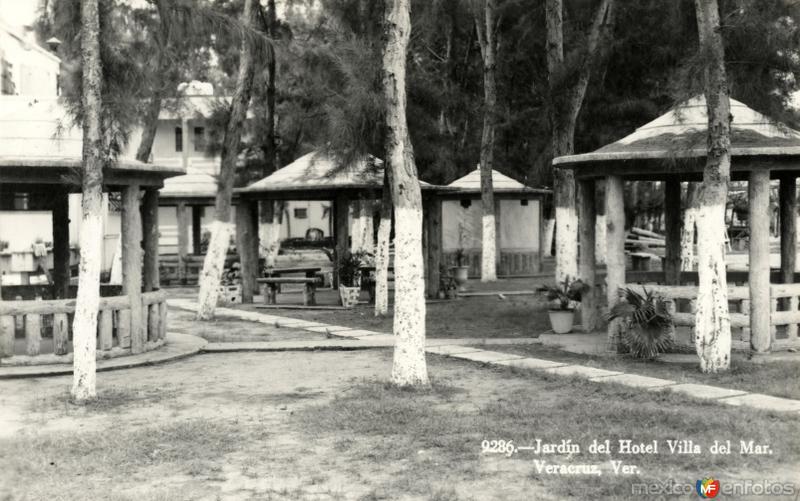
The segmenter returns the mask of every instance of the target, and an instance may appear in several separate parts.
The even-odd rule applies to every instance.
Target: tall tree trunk
[[[251,43],[247,38],[242,38],[236,87],[231,104],[231,109],[223,143],[221,164],[215,208],[215,219],[211,225],[211,236],[202,271],[199,278],[199,300],[198,318],[205,320],[213,318],[218,298],[219,287],[227,253],[234,226],[231,220],[232,193],[241,134],[251,95],[254,71],[253,53]],[[252,23],[253,11],[253,0],[245,0],[241,23],[248,27]]]
[[[698,209],[698,198],[697,194],[699,186],[696,182],[687,182],[686,208],[683,217],[683,223],[681,233],[681,271],[692,271],[694,266],[695,227]]]
[[[375,312],[375,316],[383,316],[388,314],[388,271],[390,256],[390,244],[392,213],[392,198],[390,178],[390,170],[387,166],[384,171],[384,177],[380,211],[380,220],[378,230],[377,243],[375,255],[375,265],[376,269]]]
[[[730,363],[731,337],[727,290],[725,256],[725,212],[730,174],[730,126],[731,122],[729,92],[724,61],[724,49],[720,29],[719,7],[716,0],[695,0],[700,37],[700,47],[707,64],[705,74],[705,90],[708,118],[708,137],[707,156],[699,198],[699,208],[697,220],[698,238],[698,262],[699,284],[695,325],[695,341],[702,371],[712,373],[727,370]]]
[[[484,90],[484,119],[481,143],[480,177],[482,210],[482,247],[481,282],[497,281],[497,271],[495,208],[492,179],[497,97],[496,82],[496,57],[497,43],[495,30],[496,26],[496,7],[495,0],[484,0],[482,11],[476,14],[475,25],[483,62]]]
[[[276,59],[274,56],[268,61],[265,69],[266,93],[265,105],[266,111],[266,130],[261,148],[264,156],[264,168],[261,176],[266,176],[274,172],[280,165],[276,143],[277,118],[275,101],[276,93]],[[265,203],[260,205],[260,234],[265,237],[270,237],[274,234],[274,207],[269,207]],[[275,0],[268,0],[265,18],[265,29],[269,37],[274,41],[277,36],[277,21]],[[276,246],[279,238],[276,234],[275,239],[267,242],[267,246]],[[275,46],[273,42],[273,52]]]
[[[83,131],[82,220],[79,237],[80,247],[80,261],[78,290],[73,325],[73,383],[71,394],[74,401],[83,402],[96,398],[96,348],[97,320],[100,298],[99,292],[103,235],[102,216],[103,154],[104,150],[103,135],[101,128],[102,90],[102,69],[100,57],[98,0],[81,0],[81,42]]]
[[[612,32],[614,0],[603,0],[596,13],[590,30],[582,64],[574,81],[564,82],[564,75],[569,74],[565,65],[563,35],[563,0],[545,0],[547,62],[549,79],[550,106],[549,115],[552,139],[551,149],[554,157],[572,154],[574,150],[574,133],[578,117],[594,67],[598,66],[598,59]],[[556,280],[561,281],[568,277],[575,278],[578,272],[578,228],[574,173],[570,170],[556,168],[554,174],[554,191],[556,254]]]
[[[392,383],[402,386],[427,386],[429,382],[427,371],[425,351],[425,328],[426,314],[422,243],[422,203],[420,187],[407,125],[406,110],[406,60],[411,28],[410,17],[410,0],[387,0],[385,10],[385,42],[382,77],[386,109],[386,140],[385,147],[387,167],[391,169],[392,196],[395,213],[395,309],[393,330],[396,337],[392,373]]]
[[[607,220],[605,210],[605,180],[596,180],[597,192],[597,201],[598,199],[595,229],[595,261],[597,265],[606,265],[607,243]]]
[[[169,7],[166,0],[157,0],[156,4],[159,20],[159,52],[156,59],[157,63],[156,82],[153,82],[153,90],[144,116],[142,136],[136,154],[136,159],[145,163],[149,162],[152,149],[157,130],[159,116],[167,85],[175,82],[169,82],[163,77],[168,74],[169,59],[166,52],[170,49],[170,26]],[[183,131],[183,134],[188,134],[188,131]]]

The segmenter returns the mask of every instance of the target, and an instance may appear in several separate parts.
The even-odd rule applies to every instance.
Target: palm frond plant
[[[554,285],[548,285],[542,286],[539,290],[544,293],[548,301],[551,301],[558,310],[573,310],[573,303],[581,301],[582,294],[588,290],[589,286],[579,279],[572,280],[567,276],[562,282],[559,282]]]
[[[673,332],[674,328],[673,319],[668,307],[667,300],[642,286],[642,293],[630,288],[623,288],[619,290],[619,295],[622,300],[611,308],[608,315],[608,321],[620,319],[622,323],[622,341],[634,357],[649,360],[653,360],[661,353],[671,348],[673,341]]]

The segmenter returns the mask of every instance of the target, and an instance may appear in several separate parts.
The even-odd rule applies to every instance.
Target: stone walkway
[[[168,333],[165,345],[154,350],[135,355],[130,355],[114,358],[97,360],[97,371],[103,371],[123,369],[145,365],[149,365],[167,362],[190,356],[201,352],[208,342],[200,337],[184,334]],[[72,373],[72,364],[65,364],[15,366],[0,366],[0,379],[53,376]]]
[[[612,383],[649,391],[672,391],[696,398],[737,406],[744,406],[769,411],[800,413],[800,401],[744,391],[699,384],[681,383],[671,380],[607,370],[594,367],[522,356],[508,353],[484,350],[475,345],[508,344],[539,344],[543,339],[525,338],[501,339],[440,339],[430,338],[426,341],[428,353],[485,364],[526,369],[557,375],[582,377],[593,383]],[[240,351],[263,350],[273,351],[297,349],[324,349],[328,345],[337,349],[355,349],[375,347],[389,347],[393,345],[393,336],[386,333],[332,325],[228,308],[217,308],[217,313],[239,319],[256,321],[272,325],[304,329],[312,332],[325,333],[332,337],[349,338],[349,341],[337,340],[269,342],[259,343],[210,343],[203,351]],[[168,299],[169,306],[195,311],[198,305],[189,299]],[[591,352],[597,340],[585,341],[587,351]],[[545,339],[546,344],[557,345],[559,341]],[[580,335],[572,335],[579,341]]]

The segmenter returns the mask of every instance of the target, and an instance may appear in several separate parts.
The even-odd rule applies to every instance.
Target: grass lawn
[[[210,321],[195,321],[195,312],[173,308],[169,312],[169,331],[199,336],[211,342],[259,342],[297,340],[315,340],[326,339],[326,335],[297,329],[285,328],[278,328],[257,322],[240,320],[235,319],[221,315]]]
[[[426,305],[426,324],[428,336],[437,338],[534,337],[550,329],[545,302],[540,296],[528,295],[506,296],[504,300],[496,296],[476,297],[465,297],[454,300],[433,302]],[[349,310],[334,310],[276,309],[259,309],[252,305],[238,305],[237,308],[253,310],[264,313],[351,327],[392,333],[393,316],[375,317],[373,307],[369,305],[361,305]]]
[[[632,483],[676,481],[693,485],[697,479],[710,475],[728,484],[734,480],[800,482],[800,430],[797,417],[723,406],[662,392],[647,392],[510,369],[492,369],[435,356],[428,357],[434,388],[426,391],[400,390],[385,384],[392,361],[388,349],[356,352],[206,354],[163,365],[98,374],[101,400],[85,408],[66,403],[69,377],[0,381],[0,499],[99,499],[122,500],[229,499],[288,500],[378,500],[643,499],[642,494],[632,494]],[[583,448],[578,453],[538,455],[524,450],[510,457],[482,452],[482,440],[512,440],[518,445],[569,440]],[[594,439],[642,442],[659,441],[658,455],[589,454],[587,448]],[[539,460],[551,465],[598,464],[600,476],[549,474]],[[666,440],[692,440],[704,450],[699,454],[670,454]],[[740,454],[739,440],[770,444],[774,454]],[[729,455],[711,455],[707,448],[717,440],[731,440],[735,451]],[[637,468],[637,475],[614,474],[612,459]]]
[[[570,353],[556,348],[539,345],[503,345],[491,347],[495,351],[508,352],[531,357],[584,365],[653,377],[675,380],[681,382],[706,384],[795,399],[800,399],[800,362],[780,361],[765,363],[754,363],[739,359],[733,359],[729,372],[714,374],[703,374],[699,369],[699,363],[673,363],[642,361],[626,356],[595,356]]]

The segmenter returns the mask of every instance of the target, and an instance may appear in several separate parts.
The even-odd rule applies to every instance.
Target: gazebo
[[[0,305],[0,355],[3,364],[71,363],[71,318],[74,313],[76,288],[71,284],[69,197],[70,193],[80,193],[80,173],[82,166],[82,134],[79,127],[70,125],[70,117],[56,100],[36,100],[14,96],[0,100],[0,188],[3,201],[24,198],[25,204],[12,209],[50,211],[52,221],[52,269],[49,285],[4,285]],[[98,357],[105,358],[138,353],[161,346],[165,340],[167,307],[165,294],[159,290],[158,263],[158,191],[166,178],[184,173],[183,169],[142,163],[128,158],[120,158],[104,167],[104,191],[119,197],[121,208],[122,257],[123,281],[121,286],[102,284],[97,341]],[[15,229],[3,228],[4,233]]]
[[[162,256],[161,263],[165,280],[175,280],[184,285],[188,281],[196,281],[203,263],[202,250],[202,222],[204,211],[207,207],[214,208],[217,189],[217,180],[209,174],[195,173],[170,178],[164,181],[164,186],[159,193],[159,207],[175,207],[175,225],[177,229],[177,246],[175,255]]]
[[[551,190],[531,188],[493,169],[492,178],[495,207],[497,274],[503,276],[522,276],[540,272],[542,259],[541,238],[544,197],[551,194]],[[452,190],[441,194],[444,232],[443,249],[445,263],[450,266],[457,265],[457,252],[462,251],[471,276],[480,276],[481,242],[481,224],[482,212],[480,172],[479,168],[447,185]]]
[[[333,230],[336,257],[341,256],[350,249],[348,212],[351,201],[362,199],[381,199],[383,183],[383,161],[372,157],[346,166],[341,165],[324,153],[310,152],[270,175],[245,187],[234,190],[238,200],[237,225],[246,224],[250,226],[248,233],[257,240],[258,235],[257,226],[256,207],[259,201],[284,200],[332,200]],[[448,188],[421,182],[424,208],[424,241],[426,270],[426,285],[428,294],[435,296],[439,287],[439,268],[441,261],[442,226],[441,200],[438,195]],[[243,252],[242,257],[242,277],[255,277],[258,273],[255,252]],[[334,285],[338,286],[336,267],[334,262]],[[245,287],[253,285],[246,281]]]
[[[607,256],[606,292],[609,307],[618,301],[618,289],[643,285],[665,298],[671,306],[676,327],[691,330],[694,325],[694,306],[697,295],[697,272],[680,271],[681,181],[701,181],[706,155],[707,120],[705,98],[695,97],[617,141],[590,153],[559,157],[553,160],[554,167],[573,169],[578,183],[580,226],[580,276],[586,282],[595,284],[595,182],[604,179],[606,186]],[[774,121],[731,98],[732,129],[731,134],[731,179],[749,182],[749,271],[727,273],[733,348],[763,352],[800,346],[798,336],[800,284],[795,273],[796,245],[796,180],[800,166],[800,133]],[[625,222],[623,183],[627,180],[662,180],[665,192],[666,253],[663,272],[625,272]],[[770,179],[780,180],[780,270],[770,270],[769,211]],[[584,327],[592,330],[596,321],[596,288],[594,293],[585,295],[583,307]],[[611,323],[608,333],[610,342],[617,342],[616,326]]]

